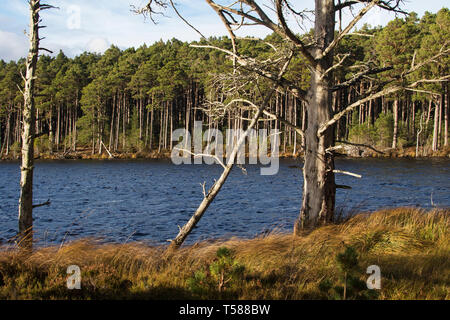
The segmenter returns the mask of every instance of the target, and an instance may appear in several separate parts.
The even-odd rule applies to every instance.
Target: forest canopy
[[[221,129],[245,127],[246,110],[228,111],[218,117],[205,111],[207,101],[223,101],[225,88],[219,82],[220,75],[232,70],[233,64],[225,52],[193,47],[188,43],[174,39],[124,50],[112,46],[102,54],[84,53],[71,59],[61,51],[55,56],[41,55],[37,63],[36,132],[35,149],[39,153],[69,152],[79,150],[88,150],[93,153],[114,152],[161,152],[172,148],[171,132],[178,128],[192,129],[195,120],[202,120],[205,127]],[[450,11],[444,8],[435,14],[427,12],[420,18],[414,13],[390,22],[384,27],[372,27],[365,25],[356,33],[347,35],[336,49],[336,59],[348,56],[334,72],[336,87],[333,104],[334,111],[342,110],[370,87],[373,81],[391,80],[411,67],[411,61],[419,63],[433,57],[446,47],[450,38]],[[447,80],[438,82],[420,82],[415,88],[367,101],[338,121],[335,130],[336,139],[383,148],[399,148],[420,145],[423,156],[448,145],[448,111],[449,93]],[[20,88],[23,84],[24,59],[8,62],[0,61],[0,131],[1,157],[19,157],[23,98]],[[305,113],[303,103],[289,93],[279,91],[271,98],[269,111],[297,126],[305,128]],[[263,59],[277,46],[282,47],[283,40],[273,33],[263,40],[271,45],[251,39],[237,39],[237,45],[242,55]],[[282,129],[281,146],[283,152],[293,152],[301,150],[295,130],[279,120],[274,119],[257,124],[261,127]],[[409,76],[412,82],[448,75],[449,57],[444,55]],[[310,73],[302,55],[294,56],[285,77],[301,88],[308,88]],[[339,86],[359,76],[351,66],[386,68],[387,72],[361,75],[361,79],[350,86]],[[200,41],[193,44],[211,44],[232,50],[232,42],[227,36]],[[253,88],[246,88],[250,96]]]

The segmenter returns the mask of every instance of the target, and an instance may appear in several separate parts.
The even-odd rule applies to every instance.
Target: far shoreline
[[[139,152],[117,152],[110,156],[106,151],[100,154],[96,153],[92,153],[91,149],[80,149],[74,152],[54,152],[51,154],[47,152],[35,154],[34,160],[171,160],[171,151],[153,152],[149,151]],[[336,158],[355,159],[365,159],[369,158],[380,159],[414,159],[418,160],[435,159],[450,159],[450,148],[448,147],[437,151],[431,154],[415,156],[415,146],[403,149],[386,149],[380,152],[358,148],[345,149],[343,153],[336,153]],[[288,159],[297,160],[303,158],[303,153],[298,151],[295,155],[293,152],[280,152],[279,159]],[[12,153],[6,156],[2,154],[0,161],[5,162],[21,160],[20,154],[16,154]]]

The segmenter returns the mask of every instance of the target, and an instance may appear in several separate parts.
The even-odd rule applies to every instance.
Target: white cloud
[[[26,37],[24,34],[20,35],[10,32],[0,30],[0,43],[2,44],[0,47],[0,59],[3,59],[7,61],[16,60],[21,57],[25,57],[27,54],[28,46],[28,42]]]
[[[130,3],[141,7],[148,0],[96,0],[75,0],[71,1],[57,0],[51,0],[52,4],[60,8],[60,10],[47,10],[42,13],[43,24],[48,27],[41,30],[41,36],[47,37],[40,44],[56,53],[61,49],[70,57],[85,51],[102,52],[112,44],[116,45],[121,48],[138,47],[145,43],[149,45],[161,39],[166,40],[174,38],[184,41],[199,40],[199,35],[178,18],[174,12],[169,10],[162,16],[157,16],[157,25],[130,11]],[[28,48],[26,37],[22,33],[22,29],[27,28],[28,18],[28,12],[26,4],[23,0],[11,0],[11,4],[7,6],[0,6],[0,24],[3,30],[0,36],[0,59],[17,59],[26,55]],[[178,8],[181,14],[206,36],[218,36],[227,34],[226,30],[214,12],[204,0],[177,0]],[[360,27],[367,22],[373,26],[384,24],[395,16],[375,8],[356,26]],[[257,37],[263,37],[268,34],[268,30],[260,27],[243,28],[237,33],[241,36],[250,35]],[[435,12],[445,4],[445,0],[427,0],[427,9]],[[426,9],[422,2],[407,2],[406,9],[420,12]],[[308,8],[313,8],[314,0],[306,0],[297,7]],[[349,22],[352,17],[345,9],[343,25]],[[289,24],[294,28],[296,32],[301,32],[294,22],[289,20]],[[267,3],[271,0],[260,0]],[[308,24],[307,29],[313,26]],[[357,7],[354,13],[358,11]]]
[[[93,38],[87,43],[87,47],[86,50],[93,53],[102,53],[108,49],[110,45],[107,39],[103,38]]]

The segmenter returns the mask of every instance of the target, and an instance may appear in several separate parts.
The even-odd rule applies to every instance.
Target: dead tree
[[[306,129],[302,130],[293,124],[289,124],[302,136],[305,153],[304,158],[303,176],[304,182],[301,208],[299,217],[294,226],[294,233],[298,234],[301,229],[319,226],[333,220],[334,214],[336,187],[334,174],[343,172],[335,169],[334,162],[335,124],[352,110],[367,102],[403,90],[412,90],[423,83],[446,81],[449,75],[438,79],[423,79],[408,84],[408,76],[441,56],[449,53],[448,47],[442,49],[437,55],[419,63],[413,61],[409,70],[398,75],[391,80],[376,83],[371,81],[368,89],[342,110],[332,111],[333,93],[365,80],[369,75],[373,76],[384,71],[391,70],[392,66],[380,68],[368,65],[356,70],[353,77],[343,83],[335,84],[333,74],[335,70],[343,67],[343,62],[349,55],[339,57],[335,54],[335,50],[345,36],[350,35],[355,26],[372,8],[377,7],[398,13],[407,14],[400,9],[401,0],[372,0],[350,1],[315,0],[314,18],[314,31],[312,37],[301,36],[289,26],[289,21],[296,20],[300,26],[310,11],[295,9],[288,0],[274,0],[272,9],[264,1],[248,0],[229,1],[223,0],[205,0],[217,14],[225,26],[232,41],[232,51],[206,44],[198,47],[214,49],[227,53],[233,61],[233,65],[241,68],[274,83],[279,91],[288,92],[303,102],[306,108],[307,120]],[[293,48],[294,54],[303,55],[311,74],[309,89],[303,89],[295,82],[272,70],[262,67],[264,64],[240,54],[235,33],[237,29],[256,25],[264,27],[278,35]],[[336,32],[336,13],[342,18],[341,11],[346,10],[353,12],[356,6],[360,8],[348,25]],[[171,0],[153,0],[140,12],[157,13],[156,4],[164,8],[170,5],[179,14]]]
[[[275,87],[264,95],[260,97],[262,101],[259,106],[250,100],[239,98],[233,99],[222,108],[225,110],[229,107],[237,104],[249,106],[255,111],[247,128],[242,135],[240,135],[237,141],[233,146],[231,153],[226,164],[220,162],[220,160],[213,156],[223,167],[223,171],[219,178],[208,191],[203,190],[203,199],[194,214],[184,226],[180,228],[179,232],[175,239],[172,240],[168,250],[169,252],[181,246],[187,237],[192,231],[222,188],[235,165],[238,153],[249,134],[255,127],[258,122],[258,120],[264,113],[272,96],[275,91]],[[278,79],[282,78],[293,55],[290,55],[281,70],[277,77]],[[192,153],[188,150],[183,150],[189,153]],[[195,154],[194,154],[194,156],[200,156]]]
[[[185,225],[180,229],[178,234],[175,239],[171,240],[171,244],[169,250],[175,249],[182,245],[186,238],[192,231],[215,198],[225,183],[235,164],[237,154],[241,146],[244,142],[249,133],[255,126],[260,116],[262,115],[263,111],[267,106],[268,101],[273,93],[270,93],[265,99],[263,104],[259,107],[247,129],[237,142],[234,146],[227,165],[223,165],[223,171],[220,177],[215,182],[208,192],[204,191],[204,198],[193,215]]]
[[[29,0],[30,19],[29,42],[30,46],[26,62],[26,73],[23,79],[25,83],[23,93],[24,100],[23,117],[23,122],[21,160],[21,173],[20,188],[19,211],[18,219],[19,221],[19,232],[18,243],[21,248],[32,249],[33,235],[33,208],[41,205],[33,205],[33,180],[34,158],[35,113],[35,105],[34,96],[36,73],[36,68],[39,52],[39,50],[49,50],[39,47],[40,40],[39,35],[39,29],[44,27],[39,25],[41,21],[39,15],[41,10],[53,8],[52,6],[45,4],[41,4],[39,0]],[[48,200],[45,205],[51,204]]]

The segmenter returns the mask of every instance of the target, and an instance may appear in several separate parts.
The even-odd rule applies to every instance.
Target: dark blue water
[[[202,198],[202,184],[206,180],[208,188],[223,170],[220,166],[198,165],[175,166],[169,161],[49,161],[36,163],[34,203],[43,203],[50,197],[52,204],[48,207],[41,207],[34,210],[35,233],[39,245],[54,244],[85,237],[93,237],[115,242],[136,241],[146,241],[154,243],[164,243],[178,233],[178,225],[183,225],[193,213]],[[302,177],[300,168],[303,163],[293,160],[282,160],[279,174],[272,176],[261,176],[258,165],[246,166],[247,176],[238,169],[234,170],[224,187],[189,238],[189,242],[207,238],[234,237],[251,237],[269,229],[278,228],[290,231],[298,214],[301,202]],[[363,174],[362,180],[337,174],[337,183],[353,186],[352,190],[338,190],[336,206],[349,211],[368,211],[386,207],[409,206],[431,207],[431,197],[436,206],[450,207],[450,160],[389,160],[363,159],[359,160],[336,160],[337,169]],[[4,243],[16,234],[17,227],[17,209],[19,194],[19,162],[1,162],[0,167],[0,241]]]

